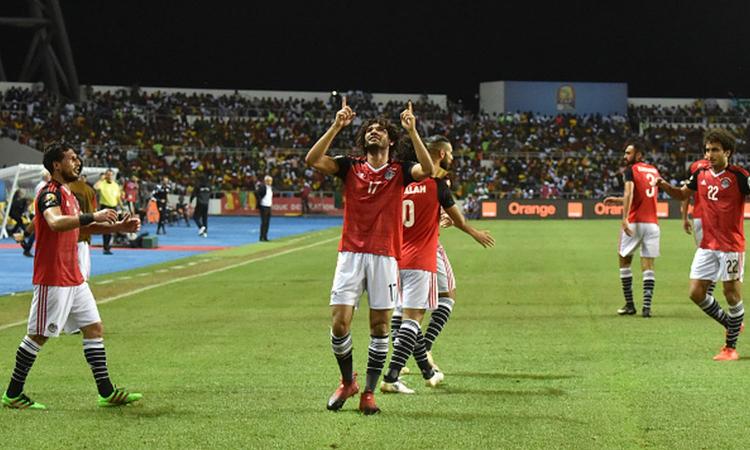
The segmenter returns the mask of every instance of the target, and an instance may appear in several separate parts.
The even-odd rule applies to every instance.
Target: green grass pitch
[[[97,277],[92,285],[98,300],[118,299],[100,306],[105,328],[110,371],[114,382],[145,394],[140,404],[116,409],[98,409],[92,376],[83,358],[79,335],[50,341],[40,354],[27,382],[27,394],[50,407],[45,412],[0,410],[3,448],[534,448],[747,448],[750,444],[745,408],[750,402],[750,343],[741,335],[738,362],[718,363],[710,360],[723,344],[723,330],[687,299],[688,275],[694,248],[677,221],[662,222],[661,258],[657,260],[653,318],[619,317],[614,312],[623,303],[617,268],[617,221],[558,221],[474,223],[492,230],[499,246],[486,250],[455,229],[445,231],[442,238],[457,277],[458,292],[454,314],[434,348],[436,361],[446,373],[445,383],[435,390],[425,387],[417,374],[404,378],[418,393],[412,396],[376,395],[383,414],[366,418],[356,412],[357,398],[350,399],[340,413],[327,412],[324,404],[338,382],[338,370],[330,348],[328,295],[335,265],[338,229],[205,255],[128,273],[132,278],[117,281],[122,274]],[[0,384],[6,385],[24,326],[6,326],[26,318],[29,295],[0,298]],[[362,375],[366,367],[367,331],[366,309],[356,313],[353,324],[355,369]],[[641,301],[641,280],[637,274],[633,282],[637,306]],[[146,290],[149,285],[171,281],[168,285]]]

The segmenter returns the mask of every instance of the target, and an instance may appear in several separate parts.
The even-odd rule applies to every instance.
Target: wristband
[[[92,213],[86,213],[79,215],[79,221],[81,227],[86,226],[94,222],[94,217]]]

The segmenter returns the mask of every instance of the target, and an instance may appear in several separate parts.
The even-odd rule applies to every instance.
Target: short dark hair
[[[625,145],[625,150],[629,146],[633,146],[636,152],[640,153],[645,156],[648,147],[645,141],[637,138],[633,138],[628,140]]]
[[[703,142],[704,146],[709,143],[719,143],[725,151],[729,150],[733,154],[736,149],[736,138],[730,131],[720,128],[715,128],[707,131],[704,135]]]
[[[69,150],[73,149],[73,147],[64,141],[56,141],[49,144],[45,149],[43,157],[43,164],[46,170],[48,170],[50,174],[54,174],[54,168],[53,163],[62,161],[64,157],[64,153]]]
[[[400,136],[399,128],[392,124],[390,120],[383,116],[380,116],[375,118],[367,120],[362,124],[357,133],[355,139],[356,146],[363,150],[366,148],[365,135],[368,128],[375,123],[380,124],[387,131],[389,139],[393,144],[398,143]]]
[[[451,146],[450,140],[446,137],[442,135],[434,135],[425,139],[424,142],[425,145],[430,154],[434,156],[439,155],[439,151],[447,146]]]

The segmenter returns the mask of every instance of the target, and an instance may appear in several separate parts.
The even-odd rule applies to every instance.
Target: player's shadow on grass
[[[539,421],[557,422],[573,424],[586,424],[587,422],[567,417],[554,415],[524,415],[480,413],[464,413],[453,411],[425,410],[418,410],[410,409],[406,411],[398,410],[391,408],[384,412],[383,415],[394,416],[401,416],[405,419],[446,419],[451,421],[468,422],[485,421],[489,419],[502,421],[496,423],[524,422]]]
[[[541,380],[558,380],[576,378],[572,375],[554,374],[515,373],[491,372],[472,372],[460,371],[458,372],[450,372],[447,376],[454,377],[483,378],[488,379],[518,379]]]
[[[567,395],[566,391],[556,388],[546,388],[526,390],[500,389],[474,389],[462,387],[458,387],[442,386],[434,391],[443,395],[478,395],[492,397],[520,397],[531,396],[554,397],[559,397]]]

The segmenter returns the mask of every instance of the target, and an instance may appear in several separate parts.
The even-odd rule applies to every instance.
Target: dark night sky
[[[628,82],[630,96],[690,97],[727,97],[729,92],[741,97],[750,97],[750,1],[682,1],[558,2],[562,7],[534,1],[457,2],[362,2],[331,0],[249,2],[240,0],[186,1],[99,1],[61,0],[81,84],[304,90],[361,89],[373,92],[416,92],[443,93],[472,105],[480,81],[501,80],[619,81]],[[17,75],[32,34],[0,27],[0,53],[11,80]],[[0,17],[25,14],[26,0],[5,0],[0,8]]]

